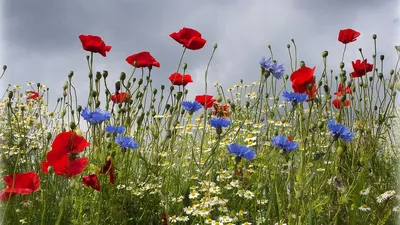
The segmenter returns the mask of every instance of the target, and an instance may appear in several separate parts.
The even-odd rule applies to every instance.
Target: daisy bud
[[[322,57],[326,58],[328,55],[328,51],[324,51],[322,54]]]

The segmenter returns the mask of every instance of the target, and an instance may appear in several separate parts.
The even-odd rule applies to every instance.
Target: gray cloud
[[[396,39],[398,32],[398,2],[394,0],[380,1],[375,0],[363,1],[319,1],[315,0],[305,1],[288,0],[274,1],[268,0],[236,1],[180,1],[176,0],[164,1],[127,0],[113,1],[100,0],[92,1],[53,1],[49,0],[35,1],[23,0],[17,1],[7,0],[3,6],[3,22],[1,42],[3,51],[2,63],[9,65],[9,72],[1,82],[4,89],[6,83],[23,84],[30,81],[43,83],[50,87],[53,95],[61,95],[61,86],[70,70],[75,72],[75,81],[81,94],[85,94],[87,90],[88,72],[85,56],[89,53],[84,51],[78,38],[79,34],[91,34],[101,36],[106,44],[114,46],[105,58],[95,55],[95,71],[109,70],[111,81],[117,80],[121,71],[130,74],[133,68],[124,61],[127,56],[142,51],[149,51],[161,64],[161,68],[153,69],[152,76],[156,87],[163,83],[169,84],[168,77],[176,68],[183,48],[167,35],[186,26],[199,30],[208,41],[206,47],[198,51],[188,51],[184,61],[189,64],[188,73],[192,74],[196,84],[189,84],[190,96],[204,93],[204,71],[214,43],[218,42],[218,48],[209,72],[209,88],[211,92],[213,82],[218,81],[226,88],[236,83],[242,78],[248,83],[259,79],[259,61],[262,56],[269,56],[267,45],[271,43],[275,59],[280,63],[284,63],[289,73],[289,59],[286,46],[293,37],[298,45],[299,60],[304,60],[310,66],[317,65],[317,74],[322,72],[322,64],[321,51],[329,50],[328,67],[337,71],[344,45],[336,40],[340,29],[352,28],[362,33],[357,41],[348,45],[345,61],[347,71],[351,71],[351,61],[360,58],[358,48],[362,47],[366,57],[371,61],[373,52],[372,34],[378,34],[378,54],[385,54],[387,62],[386,71],[393,68],[397,57],[393,47],[400,41]]]

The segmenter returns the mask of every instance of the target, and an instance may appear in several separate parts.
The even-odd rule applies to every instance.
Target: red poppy
[[[344,44],[348,44],[348,43],[356,41],[357,37],[361,36],[360,35],[360,33],[354,30],[350,29],[346,29],[344,30],[340,30],[338,38],[338,41],[342,42]]]
[[[38,98],[39,97],[39,93],[34,91],[27,91],[27,96],[28,94],[27,100],[31,100],[30,99],[34,100]]]
[[[200,33],[196,30],[190,28],[186,28],[184,27],[178,32],[171,33],[170,36],[172,38],[176,41],[181,44],[186,48],[192,50],[198,50],[204,47],[206,40],[201,37],[201,33]]]
[[[308,90],[308,85],[314,85],[315,83],[314,72],[316,67],[311,68],[304,66],[297,70],[292,73],[290,79],[292,83],[292,87],[295,93],[304,93]]]
[[[178,86],[182,85],[185,86],[189,83],[191,83],[193,82],[192,78],[189,74],[183,75],[179,74],[181,73],[174,72],[176,73],[171,74],[169,78],[169,79],[173,85],[178,85]]]
[[[110,100],[114,102],[115,103],[121,103],[125,101],[127,98],[128,100],[130,96],[129,93],[122,92],[120,93],[111,95]]]
[[[334,95],[339,96],[341,96],[343,94],[352,94],[352,91],[350,87],[348,86],[345,88],[344,88],[342,83],[340,83],[338,88],[338,92],[335,92]]]
[[[127,57],[126,60],[128,63],[138,68],[147,67],[151,69],[153,67],[151,66],[160,67],[160,63],[148,52],[144,51]],[[137,62],[137,65],[135,66],[135,62]]]
[[[99,173],[102,174],[110,173],[109,174],[110,183],[113,184],[115,183],[115,177],[114,168],[112,164],[111,158],[109,156],[106,160],[106,163],[102,168]]]
[[[345,100],[343,104],[339,98],[338,98],[334,100],[333,100],[332,104],[333,104],[335,108],[339,109],[347,107],[351,104],[350,101],[351,100]]]
[[[13,196],[17,194],[27,195],[38,190],[40,186],[40,179],[37,173],[33,172],[29,172],[25,173],[21,173],[11,174],[3,177],[4,181],[7,185],[6,189],[0,192],[0,201],[7,201]]]
[[[94,189],[98,191],[100,191],[100,183],[98,179],[96,174],[90,174],[92,175],[84,176],[82,179],[82,180],[84,184],[85,185]]]
[[[214,104],[214,107],[215,111],[213,111],[213,115],[223,117],[228,117],[230,116],[229,107],[228,105],[222,105]]]
[[[52,150],[47,153],[46,157],[46,161],[43,161],[40,165],[40,167],[44,173],[48,174],[48,167],[51,166],[53,167],[55,173],[62,176],[70,177],[81,173],[85,168],[88,162],[88,158],[76,158],[77,154],[83,151],[90,143],[86,141],[83,137],[77,135],[75,132],[70,131],[58,134],[52,144]]]
[[[351,77],[354,78],[361,77],[363,76],[367,73],[372,71],[374,66],[372,65],[374,64],[368,64],[366,58],[362,63],[359,59],[355,61],[357,62],[353,62],[352,60],[352,63],[354,71],[350,73]]]
[[[290,136],[288,136],[287,139],[288,142],[293,141],[293,138]]]
[[[208,108],[212,107],[214,102],[217,101],[212,97],[214,96],[208,95],[197,95],[195,98],[196,102],[197,101],[202,105],[207,108]]]
[[[81,40],[82,44],[84,50],[96,53],[98,53],[105,57],[106,56],[106,52],[108,52],[111,50],[112,46],[106,46],[104,42],[101,38],[97,36],[87,35],[80,35],[79,38]]]

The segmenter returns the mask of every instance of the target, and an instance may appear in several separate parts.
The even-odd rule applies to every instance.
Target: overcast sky
[[[0,86],[3,91],[7,83],[24,85],[29,81],[42,83],[50,87],[53,102],[61,93],[61,86],[66,81],[69,70],[75,71],[74,82],[82,95],[86,93],[88,86],[86,54],[78,37],[81,34],[99,35],[112,49],[105,58],[96,53],[94,61],[94,71],[108,70],[110,75],[109,81],[116,81],[122,71],[131,74],[133,67],[124,61],[127,56],[142,51],[149,51],[161,64],[161,68],[154,68],[151,75],[157,88],[163,83],[169,85],[168,76],[175,71],[182,51],[182,46],[170,38],[169,34],[185,27],[197,29],[207,41],[206,47],[198,51],[188,51],[184,60],[188,65],[188,73],[193,76],[194,84],[189,84],[190,96],[204,93],[204,72],[214,44],[218,42],[218,48],[209,72],[210,92],[214,82],[219,81],[226,89],[243,78],[247,84],[259,79],[259,61],[263,55],[269,57],[268,44],[272,46],[275,59],[289,71],[289,59],[286,46],[293,37],[298,46],[300,60],[304,60],[308,66],[317,66],[316,75],[321,74],[321,53],[325,50],[329,50],[328,63],[329,67],[337,71],[344,45],[337,41],[339,30],[349,28],[359,31],[361,35],[357,41],[348,45],[345,61],[347,71],[351,72],[351,62],[361,57],[357,49],[362,47],[365,55],[372,63],[373,45],[372,34],[378,34],[378,55],[385,54],[387,61],[385,72],[394,68],[397,57],[394,46],[399,44],[399,0],[246,0],[187,0],[183,1],[173,0],[164,1],[148,0],[72,0],[66,1],[44,0],[3,0],[1,19],[2,24],[0,44],[1,50],[0,63],[8,65],[8,71]],[[86,96],[80,99],[87,100]]]

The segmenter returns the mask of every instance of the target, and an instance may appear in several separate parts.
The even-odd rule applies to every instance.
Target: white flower
[[[370,187],[367,187],[369,188],[363,189],[360,191],[360,195],[368,195],[370,191]]]
[[[386,199],[387,199],[393,196],[396,192],[393,190],[389,190],[391,191],[386,191],[383,195],[385,200]]]
[[[247,191],[246,190],[243,196],[243,197],[247,199],[251,199],[255,196],[254,193],[248,190]]]
[[[368,211],[369,211],[372,209],[365,204],[363,204],[363,205],[359,207],[360,212],[361,211],[365,211],[363,212]]]
[[[380,195],[376,198],[378,203],[381,203],[385,200],[383,195]]]
[[[192,190],[189,195],[189,199],[194,199],[198,197],[200,195],[196,190]]]

